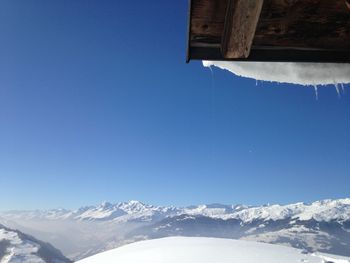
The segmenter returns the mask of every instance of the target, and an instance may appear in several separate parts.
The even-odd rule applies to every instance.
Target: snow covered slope
[[[24,234],[18,231],[12,230],[0,225],[0,263],[17,263],[21,262],[36,263],[67,263],[71,261],[66,258],[57,250],[50,245],[46,243],[40,241],[30,236]]]
[[[138,262],[147,263],[209,263],[217,262],[224,263],[232,263],[236,262],[245,263],[298,263],[296,262],[321,263],[329,262],[338,263],[350,263],[350,258],[336,258],[329,255],[325,256],[314,254],[307,254],[300,250],[292,248],[253,242],[241,241],[226,239],[173,237],[169,238],[139,242],[109,251],[78,261],[78,263],[140,263]]]

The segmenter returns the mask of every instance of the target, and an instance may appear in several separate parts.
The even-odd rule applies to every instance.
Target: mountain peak
[[[99,206],[99,207],[106,208],[111,208],[109,207],[113,206],[113,204],[107,201],[103,201]]]

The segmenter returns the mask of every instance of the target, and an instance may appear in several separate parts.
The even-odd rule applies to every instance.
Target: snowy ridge
[[[181,211],[185,214],[192,215],[200,215],[209,217],[214,218],[223,218],[232,216],[241,211],[249,208],[249,206],[241,205],[226,205],[216,204],[213,204],[209,205],[202,205],[185,208]]]
[[[59,209],[49,210],[23,211],[10,211],[0,213],[1,216],[9,220],[23,219],[32,220],[38,220],[42,219],[49,220],[85,220],[92,221],[97,220],[125,222],[131,220],[136,220],[149,221],[155,218],[157,219],[184,214],[193,215],[199,215],[227,220],[228,219],[239,219],[246,223],[256,220],[280,220],[288,218],[293,218],[301,220],[307,220],[314,219],[317,221],[323,221],[328,222],[333,220],[342,221],[350,220],[350,198],[345,199],[317,201],[309,204],[302,203],[298,203],[286,205],[269,205],[252,207],[244,205],[223,205],[219,204],[192,206],[184,208],[171,206],[167,207],[148,205],[138,201],[121,202],[114,204],[106,202],[96,206],[89,206],[74,210]]]
[[[195,215],[202,215],[214,218],[218,218],[226,220],[229,219],[237,219],[242,220],[245,224],[257,220],[280,220],[289,218],[293,218],[301,220],[307,220],[314,219],[317,221],[323,221],[328,222],[334,220],[341,221],[350,220],[350,198],[347,199],[329,200],[317,201],[310,204],[300,203],[285,205],[271,205],[255,207],[250,207],[241,205],[223,206],[222,205],[212,206],[202,205],[197,207],[184,209],[184,214]]]
[[[90,206],[82,207],[76,210],[57,209],[49,210],[21,211],[9,211],[1,213],[5,218],[14,220],[18,219],[33,220],[75,220],[98,221],[112,221],[114,220],[124,222],[131,220],[143,220],[148,221],[157,216],[166,216],[178,213],[179,209],[172,207],[159,207],[145,204],[138,201],[129,201],[127,202],[121,202],[113,204],[108,202],[103,202],[102,204],[95,206]]]
[[[128,202],[124,202],[113,204],[106,202],[104,202],[100,205],[89,209],[80,214],[75,216],[74,219],[83,220],[116,220],[122,222],[133,220],[150,221],[153,217],[160,216],[167,216],[178,213],[178,209],[171,207],[159,207],[145,204],[141,202],[137,201],[130,201]]]
[[[1,259],[0,263],[6,263],[16,261],[20,261],[21,258],[25,262],[41,263],[45,262],[40,258],[36,254],[41,247],[33,242],[21,240],[17,233],[12,231],[8,231],[4,229],[0,229],[0,242],[7,243],[9,247],[3,250],[5,250],[2,256],[0,254]]]
[[[325,263],[329,262],[338,263],[350,263],[350,258],[344,258],[334,257],[330,255],[306,254],[297,249],[273,245],[254,242],[241,241],[226,239],[173,237],[168,238],[139,242],[109,251],[78,261],[78,263],[97,263],[102,262],[107,263],[111,262],[130,263],[135,263],[139,262],[148,263],[210,263],[214,262],[229,263],[235,262],[250,263],[278,263],[282,262],[287,263],[305,262],[312,263]]]
[[[257,207],[245,209],[233,214],[223,216],[224,219],[231,218],[236,218],[241,220],[244,222],[251,222],[258,219],[267,220],[280,220],[288,218],[298,219],[304,221],[308,220],[313,219],[317,221],[323,221],[328,222],[334,220],[341,221],[350,220],[350,199],[340,199],[338,200],[329,200],[317,201],[310,204],[299,203],[288,205],[274,205],[262,207]]]
[[[67,263],[72,261],[65,258],[60,252],[49,245],[37,240],[18,231],[12,230],[0,225],[0,263],[22,262],[39,263],[43,263],[47,262],[54,263]]]

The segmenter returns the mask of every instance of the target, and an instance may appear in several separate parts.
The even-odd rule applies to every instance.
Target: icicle
[[[342,89],[342,93],[345,94],[345,88],[343,83],[340,83],[341,89]]]
[[[341,96],[338,83],[336,83],[334,84],[339,98],[341,97]]]
[[[314,85],[315,97],[318,102],[318,86],[316,85]]]
[[[213,90],[215,86],[214,74],[214,70],[213,72],[212,66],[210,66],[208,67],[211,73],[211,84]]]
[[[215,96],[215,83],[214,72],[211,65],[210,67],[209,65],[209,68],[211,72],[211,88],[212,96],[212,100],[214,100]]]

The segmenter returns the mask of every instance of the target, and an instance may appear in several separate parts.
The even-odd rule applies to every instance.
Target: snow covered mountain
[[[120,222],[141,221],[149,221],[171,215],[175,215],[181,212],[183,210],[173,207],[160,207],[144,204],[138,201],[130,201],[128,202],[122,202],[114,204],[107,202],[103,202],[102,204],[95,206],[90,206],[82,207],[76,210],[57,209],[47,210],[23,211],[11,211],[0,213],[3,218],[14,220],[20,219],[21,220],[67,220],[90,221],[116,221]]]
[[[164,207],[148,205],[138,201],[121,202],[115,204],[104,202],[97,206],[88,206],[73,210],[60,209],[27,211],[10,211],[0,213],[0,215],[6,219],[17,219],[38,220],[42,219],[49,220],[64,220],[68,219],[75,220],[100,221],[118,221],[122,222],[138,220],[141,221],[150,221],[155,219],[184,214],[193,215],[201,215],[213,218],[228,219],[238,219],[246,223],[259,219],[264,220],[280,220],[288,218],[303,220],[315,219],[317,221],[324,221],[328,222],[334,220],[345,221],[350,219],[350,198],[345,199],[331,200],[325,200],[314,202],[309,204],[303,203],[299,203],[287,205],[272,205],[256,206],[234,205],[223,205],[219,204],[192,206],[183,208],[173,207]]]
[[[314,254],[309,254],[297,249],[279,246],[253,242],[240,241],[227,239],[171,237],[171,238],[160,239],[149,241],[145,241],[136,243],[112,250],[78,261],[78,263],[98,263],[102,262],[107,263],[117,262],[124,263],[134,263],[138,262],[149,263],[175,263],[179,262],[186,263],[210,263],[214,262],[229,263],[235,262],[250,263],[278,263],[282,262],[287,263],[303,262],[316,263],[350,263],[350,258],[343,258],[330,255]]]
[[[186,207],[164,207],[148,205],[137,201],[122,202],[114,204],[105,202],[96,206],[89,206],[74,210],[61,209],[42,211],[10,211],[0,213],[0,217],[5,219],[7,225],[47,241],[53,244],[71,258],[78,259],[126,244],[141,240],[172,236],[191,236],[216,237],[252,240],[301,248],[310,252],[319,251],[347,256],[350,256],[350,199],[316,201],[310,204],[300,203],[285,205],[266,205],[262,206],[228,205],[217,204]]]
[[[49,244],[38,240],[32,237],[15,230],[9,229],[4,226],[0,225],[0,263],[22,262],[41,263],[67,263],[72,262],[63,256],[60,251],[59,251]]]
[[[334,220],[345,221],[350,219],[350,198],[346,199],[317,201],[310,204],[300,203],[285,205],[269,205],[254,207],[249,207],[241,205],[235,206],[221,206],[223,205],[199,206],[184,210],[186,214],[193,215],[204,215],[212,218],[229,219],[238,219],[245,223],[251,222],[255,220],[281,220],[289,218],[303,220],[315,219],[317,221],[324,221],[328,222]]]

